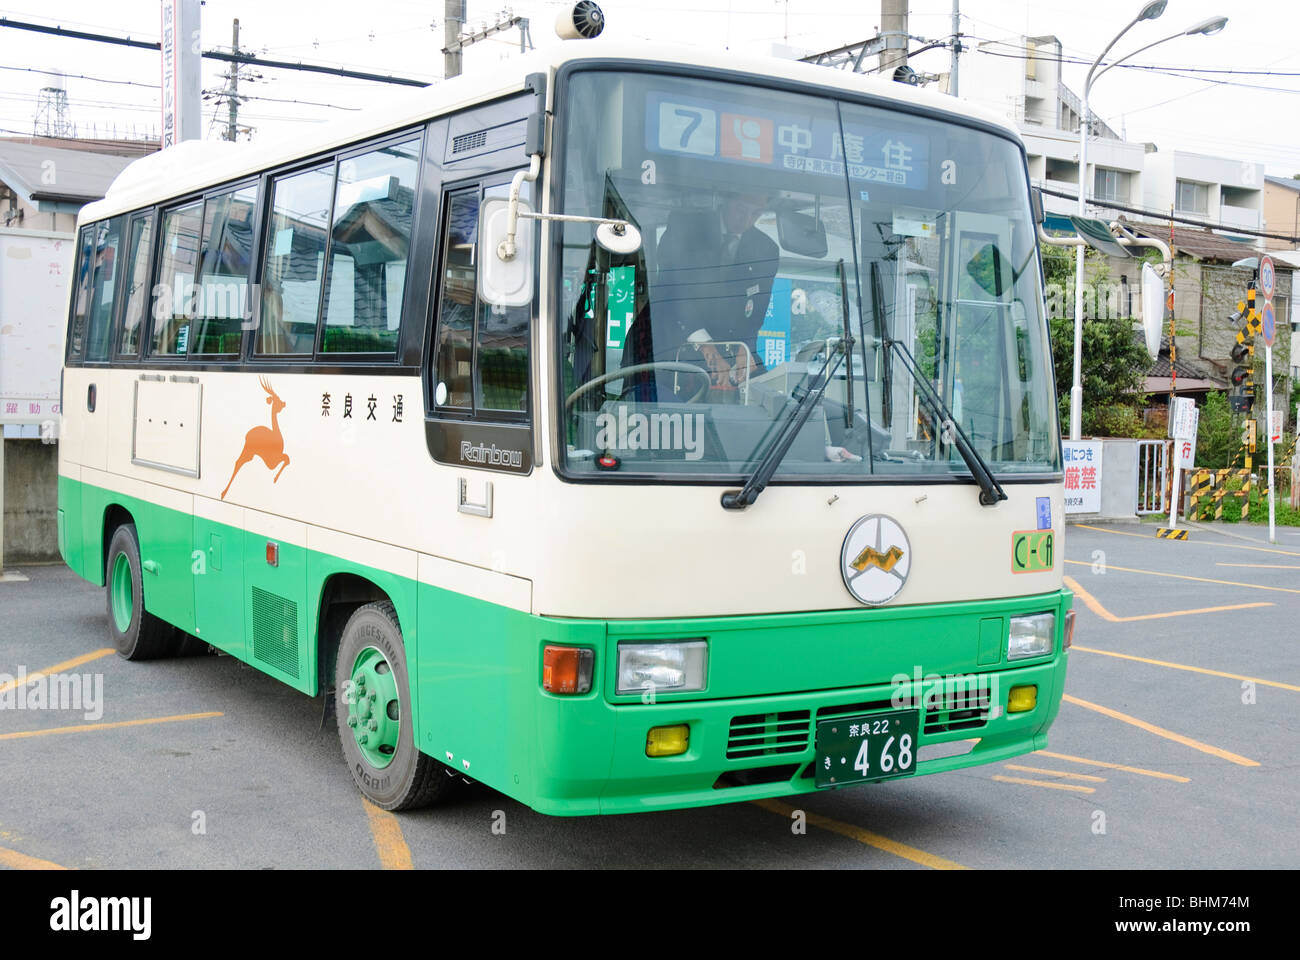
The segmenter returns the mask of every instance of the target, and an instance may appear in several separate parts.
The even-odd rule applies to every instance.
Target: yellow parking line
[[[223,712],[203,712],[190,714],[105,723],[88,724],[10,733],[0,734],[0,740],[8,740],[62,734],[87,732],[198,719],[210,718],[223,716]]]
[[[1276,604],[1267,601],[1184,610],[1161,613],[1121,617],[1110,612],[1072,577],[1064,576],[1063,580],[1095,614],[1110,622],[1130,622],[1245,609],[1272,606]]]
[[[1005,769],[1018,771],[1051,775],[1092,782],[1106,782],[1106,778],[1089,775],[1066,772],[1043,768],[1032,767],[1014,764],[1004,764]]]
[[[806,822],[907,860],[933,869],[950,870],[969,869],[955,862],[925,852],[858,827],[810,812],[805,811]],[[756,805],[787,818],[794,814],[795,808],[785,803],[772,799],[760,799],[751,801]]]
[[[362,802],[366,811],[373,839],[382,867],[387,870],[414,870],[410,850],[404,838],[400,824],[395,815],[376,806],[363,798]]]
[[[1087,765],[1116,770],[1183,783],[1190,783],[1190,778],[1152,770],[1090,759],[1046,751],[1036,751],[1036,755]]]
[[[1202,540],[1190,540],[1184,542],[1217,547],[1239,549],[1300,557],[1300,553],[1269,548]],[[1107,529],[1103,527],[1084,524],[1074,524],[1081,528],[1117,535],[1135,537],[1148,540],[1152,539],[1151,534],[1141,534]]]
[[[1064,701],[1083,707],[1130,724],[1146,731],[1203,752],[1243,766],[1259,766],[1258,762],[1230,752],[1192,739],[1115,710],[1080,699],[1067,694],[1062,696]]]
[[[1300,686],[1198,667],[1092,648],[1075,644],[1071,646],[1071,651],[1082,651],[1176,669],[1249,682],[1292,691],[1300,692]]]
[[[15,678],[0,685],[0,694],[50,675],[72,669],[83,664],[117,652],[112,648],[103,648],[71,659],[39,671],[29,673],[21,679]]]
[[[995,775],[991,778],[996,781],[1010,783],[1042,787],[1053,789],[1084,793],[1094,793],[1096,788],[1069,784],[1065,784]]]
[[[36,858],[11,850],[0,848],[0,866],[21,870],[67,870],[64,866]]]
[[[1260,569],[1276,569],[1299,570],[1300,566],[1280,564],[1256,564],[1234,563],[1216,562],[1216,566],[1237,567],[1242,567]]]
[[[1108,564],[1107,570],[1136,573],[1199,582],[1210,583],[1294,594],[1300,594],[1300,589],[1277,587],[1248,583],[1229,581],[1168,573],[1116,566]],[[1066,560],[1065,563],[1087,566],[1091,566],[1091,562],[1083,561]]]

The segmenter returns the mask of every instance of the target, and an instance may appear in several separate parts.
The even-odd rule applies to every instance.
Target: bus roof
[[[1019,133],[1003,116],[939,93],[885,79],[778,58],[743,56],[721,51],[602,38],[558,42],[514,60],[509,69],[461,76],[412,91],[385,91],[382,104],[366,108],[360,117],[329,123],[321,136],[277,135],[255,144],[220,141],[188,141],[132,162],[113,182],[104,199],[83,207],[79,220],[93,221],[254,174],[297,158],[322,153],[478,104],[523,91],[527,74],[551,71],[567,63],[589,60],[684,64],[857,92],[959,117],[973,118],[1003,129],[1019,140]]]

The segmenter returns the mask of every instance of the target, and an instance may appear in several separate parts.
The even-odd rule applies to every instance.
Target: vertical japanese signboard
[[[1101,509],[1102,441],[1067,441],[1062,442],[1064,467],[1064,513],[1099,513]]]
[[[164,149],[182,141],[201,139],[201,89],[200,0],[161,0],[161,82],[162,122],[161,145]]]

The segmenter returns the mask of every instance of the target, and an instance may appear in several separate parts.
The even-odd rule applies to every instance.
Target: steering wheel
[[[712,376],[706,369],[692,364],[675,361],[657,361],[632,365],[607,372],[586,382],[571,393],[565,401],[565,409],[571,407],[575,401],[596,387],[609,381],[645,371],[658,370],[692,373],[702,378],[704,382],[699,391],[686,402],[691,403],[699,402],[708,392],[712,385]]]

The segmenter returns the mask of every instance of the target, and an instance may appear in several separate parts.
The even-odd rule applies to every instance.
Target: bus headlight
[[[1047,655],[1053,651],[1055,635],[1055,613],[1045,613],[1011,618],[1007,652],[1007,660],[1016,660]]]
[[[617,694],[635,694],[645,690],[671,692],[704,690],[707,662],[707,643],[703,640],[683,641],[648,643],[619,643],[618,648],[618,671],[616,687]]]

